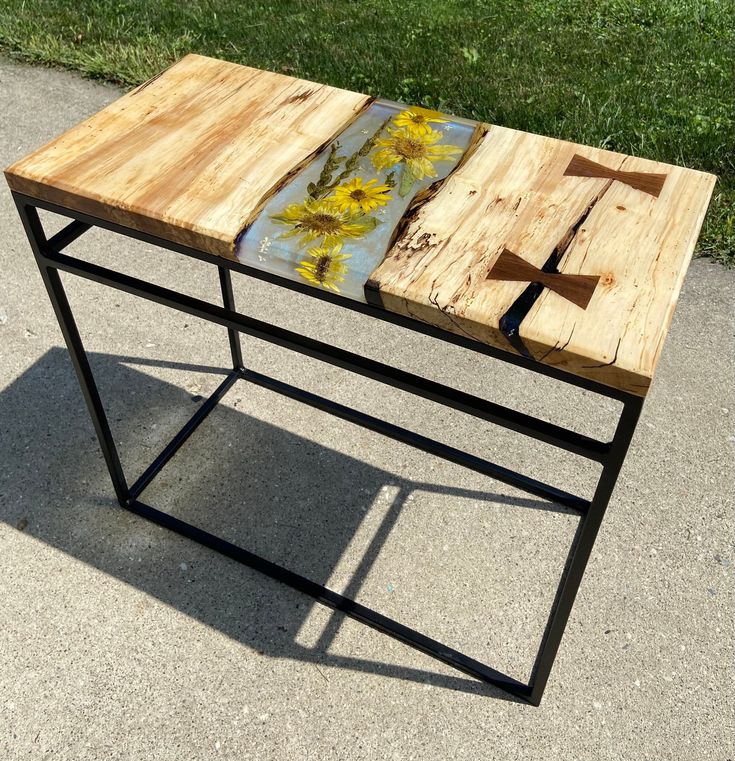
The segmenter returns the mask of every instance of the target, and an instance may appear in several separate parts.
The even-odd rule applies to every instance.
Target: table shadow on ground
[[[0,520],[174,607],[264,655],[359,671],[510,700],[515,699],[491,686],[466,677],[336,654],[328,651],[345,617],[333,610],[317,641],[307,648],[295,639],[315,601],[235,562],[211,553],[218,573],[197,576],[197,584],[175,584],[160,570],[179,564],[183,539],[118,508],[66,350],[54,347],[0,393],[0,438],[3,466],[0,476]],[[197,469],[186,468],[172,478],[168,473],[180,455],[158,476],[164,488],[173,487],[176,516],[199,525],[325,585],[381,489],[389,486],[395,496],[343,592],[354,598],[413,490],[438,491],[532,509],[569,512],[545,501],[427,484],[402,478],[221,404],[213,414],[218,422],[211,429],[207,419],[183,449],[195,445],[207,461],[206,479]],[[131,367],[128,363],[203,372],[221,373],[221,369],[95,353],[89,355],[101,389],[115,400],[106,407],[121,454],[135,452],[139,459],[133,464],[123,455],[130,483],[196,408],[190,392]],[[141,432],[155,417],[172,427],[140,451]],[[236,425],[243,449],[221,446],[221,431]],[[145,492],[142,500],[162,509],[167,508],[148,499]],[[212,483],[221,485],[213,500]]]

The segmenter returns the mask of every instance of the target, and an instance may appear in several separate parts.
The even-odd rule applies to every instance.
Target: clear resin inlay
[[[393,232],[415,195],[433,183],[446,177],[457,164],[471,143],[476,123],[421,108],[379,101],[372,104],[324,150],[268,201],[256,220],[238,240],[235,253],[239,261],[264,270],[364,301],[364,284],[386,254]]]

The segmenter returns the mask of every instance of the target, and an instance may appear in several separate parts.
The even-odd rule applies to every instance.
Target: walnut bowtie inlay
[[[487,276],[491,280],[497,280],[539,283],[581,308],[586,309],[598,283],[600,276],[586,275],[578,275],[547,272],[536,267],[506,248],[501,253]]]
[[[657,198],[668,175],[642,172],[615,170],[575,153],[564,173],[565,176],[571,176],[612,179],[626,184],[633,188],[649,194]]]

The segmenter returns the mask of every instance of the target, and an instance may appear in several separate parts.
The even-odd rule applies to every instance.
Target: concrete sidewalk
[[[681,760],[732,759],[733,675],[733,302],[735,274],[702,259],[693,263],[638,432],[597,543],[541,708],[522,705],[404,646],[312,603],[305,597],[118,509],[62,340],[7,189],[0,191],[2,277],[0,299],[0,759],[116,760],[317,759]],[[146,494],[146,500],[272,558],[522,679],[527,675],[576,519],[566,511],[261,390],[238,384]],[[68,276],[66,282],[129,475],[135,477],[217,382],[228,357],[225,330]],[[294,294],[236,277],[241,310],[386,361],[505,403],[602,436],[617,405],[530,375]],[[585,494],[591,482],[583,461],[296,355],[244,338],[248,365],[506,464]],[[117,97],[118,91],[63,72],[21,66],[0,59],[0,163],[4,166]],[[201,263],[95,231],[74,244],[81,256],[218,301],[217,273]]]

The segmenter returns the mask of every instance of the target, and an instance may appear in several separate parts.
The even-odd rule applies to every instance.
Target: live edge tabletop
[[[191,54],[5,171],[12,190],[172,241],[358,299],[634,394],[646,395],[716,179],[709,174],[464,119]]]

